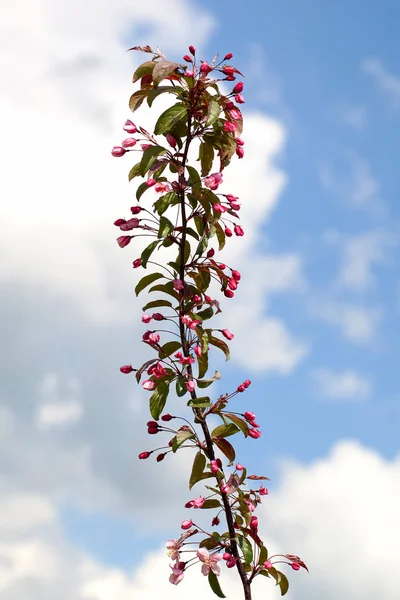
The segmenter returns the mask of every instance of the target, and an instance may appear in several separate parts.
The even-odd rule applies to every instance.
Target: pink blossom
[[[131,365],[125,365],[120,367],[120,371],[125,374],[128,374],[134,371],[134,370]]]
[[[238,82],[234,87],[232,91],[233,91],[234,94],[240,94],[243,90],[244,87],[244,83],[242,82]]]
[[[198,357],[202,356],[202,349],[200,345],[196,345],[194,348],[194,352]]]
[[[260,495],[268,495],[268,489],[262,486],[261,486],[259,490]]]
[[[233,235],[231,229],[227,227],[225,229],[225,234],[227,237],[231,237]]]
[[[126,152],[126,151],[123,147],[115,146],[113,148],[111,152],[112,156],[117,157],[122,157]]]
[[[205,501],[205,499],[204,498],[200,496],[190,501],[191,506],[194,508],[201,508],[203,505]]]
[[[194,70],[186,70],[185,75],[187,77],[194,77]]]
[[[231,53],[227,53],[229,54],[226,54],[223,60],[225,61],[226,60],[230,60],[233,56],[233,54]]]
[[[232,490],[230,485],[226,483],[227,484],[223,484],[220,489],[221,489],[221,492],[226,494],[230,494]]]
[[[186,530],[190,529],[192,527],[193,523],[191,520],[184,520],[181,524],[181,529]]]
[[[210,555],[209,551],[205,548],[199,548],[196,553],[200,561],[204,563],[202,566],[201,571],[204,576],[207,576],[211,570],[217,577],[220,573],[220,568],[217,563],[222,559],[222,554],[214,554]]]
[[[206,62],[203,62],[200,67],[200,72],[206,74],[206,75],[212,71],[212,67]]]
[[[214,210],[219,213],[223,213],[227,211],[227,208],[222,205],[219,203],[215,203],[213,206]]]
[[[148,374],[153,376],[157,379],[161,378],[162,377],[166,374],[166,371],[161,362],[159,362],[155,365],[153,364],[148,370]]]
[[[124,140],[121,145],[124,148],[128,148],[132,147],[136,145],[137,141],[135,138],[128,138]]]
[[[169,145],[173,148],[177,145],[177,141],[173,135],[169,133],[166,135],[166,139]]]
[[[166,193],[170,191],[171,189],[171,187],[169,183],[167,182],[160,182],[156,183],[154,188],[157,193]]]
[[[253,438],[253,439],[257,439],[261,437],[261,431],[253,428],[248,430],[250,431],[248,432],[249,436]]]
[[[268,560],[264,562],[263,565],[266,569],[271,569],[273,567],[272,563]]]
[[[133,206],[135,207],[131,207],[130,209],[133,215],[139,214],[142,210],[142,207],[138,206]]]
[[[219,469],[219,466],[216,460],[211,460],[210,463],[210,469],[213,474],[214,474],[218,473]]]
[[[143,382],[142,386],[145,390],[149,390],[149,391],[154,389],[155,387],[155,382],[151,380],[147,380]]]
[[[249,499],[246,503],[248,507],[250,512],[254,512],[256,508],[255,504],[250,500]]]
[[[124,127],[123,125],[123,130],[130,134],[132,134],[136,133],[137,129],[133,122],[131,120],[127,120],[125,123]]]
[[[185,385],[188,392],[193,392],[196,386],[196,383],[192,380],[190,380],[185,382]]]
[[[223,177],[221,173],[215,173],[210,175],[204,179],[204,184],[205,186],[213,191],[215,191],[222,182]]]
[[[174,539],[166,541],[167,555],[174,560],[178,560],[179,558],[179,553],[180,545],[178,541]]]
[[[140,220],[134,217],[133,217],[120,225],[120,229],[123,231],[128,231],[133,229],[139,226]]]
[[[244,104],[245,102],[244,96],[241,94],[237,94],[235,97],[235,101],[239,104]]]
[[[148,335],[148,340],[150,344],[157,344],[160,340],[160,335],[156,333],[150,333],[149,337]]]
[[[193,55],[195,55],[196,51],[194,46],[192,45],[190,45],[188,49],[189,49],[189,52]]]
[[[178,291],[180,291],[184,289],[184,283],[183,281],[179,279],[175,279],[173,282],[173,288]]]
[[[146,181],[146,185],[147,187],[151,187],[155,185],[156,184],[156,180],[153,178],[151,178]]]
[[[238,146],[236,150],[236,154],[240,160],[241,159],[244,157],[244,151],[242,147]]]
[[[181,582],[184,576],[184,563],[182,562],[177,562],[176,564],[172,566],[170,565],[171,570],[172,568],[172,573],[169,578],[170,583],[177,585]]]
[[[242,113],[236,108],[229,111],[229,115],[231,119],[238,120],[242,118]]]
[[[235,470],[242,471],[243,471],[245,467],[240,463],[237,463],[235,468],[237,469]]]
[[[184,357],[184,356],[180,359],[180,363],[184,365],[194,364],[195,363],[195,359],[193,357],[189,356],[190,357]]]
[[[227,329],[224,329],[220,331],[226,339],[230,340],[234,339],[234,334],[232,333]]]
[[[223,130],[226,132],[234,133],[236,130],[237,126],[234,122],[230,121],[225,121],[223,126]]]
[[[130,243],[132,236],[121,236],[117,238],[117,244],[118,242],[119,247],[123,248],[125,247]]]
[[[138,456],[139,459],[147,459],[150,455],[152,453],[145,451],[143,452],[141,452]]]
[[[292,569],[296,571],[298,571],[300,569],[300,565],[298,563],[294,562],[291,565]]]
[[[133,261],[133,268],[137,268],[141,266],[141,258],[138,258]]]
[[[235,225],[234,227],[234,231],[237,236],[242,236],[244,235],[244,231],[242,227],[239,225]]]
[[[251,529],[256,532],[258,531],[258,519],[256,516],[252,516],[251,518],[250,525],[250,529]]]

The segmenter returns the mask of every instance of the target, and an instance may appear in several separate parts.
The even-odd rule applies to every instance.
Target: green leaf
[[[148,190],[149,189],[145,181],[138,186],[136,193],[136,197],[139,201],[144,192]]]
[[[211,144],[203,141],[200,145],[199,154],[199,158],[201,165],[201,173],[202,177],[208,175],[212,167],[213,162],[214,158],[214,149]]]
[[[158,420],[164,408],[167,398],[169,390],[169,385],[165,382],[160,382],[152,395],[150,399],[150,412],[153,419]]]
[[[202,378],[207,373],[208,369],[208,355],[209,354],[205,353],[200,356],[197,357],[198,369],[198,378]]]
[[[215,499],[206,499],[201,507],[202,509],[206,509],[217,508],[221,506],[221,504],[219,500]]]
[[[233,447],[226,439],[222,439],[216,438],[216,439],[212,441],[214,442],[223,454],[227,457],[230,462],[231,465],[235,459],[235,451]],[[251,517],[251,512],[250,515]]]
[[[152,75],[153,81],[154,86],[157,87],[160,82],[174,72],[179,65],[177,63],[164,60],[156,62],[153,71]]]
[[[217,371],[216,370],[213,377],[206,380],[199,380],[197,381],[198,387],[203,388],[205,388],[212,384],[215,381],[219,380],[221,377],[220,373]]]
[[[230,358],[230,353],[228,345],[222,340],[219,339],[210,334],[209,337],[209,343],[223,351],[225,355],[227,362]]]
[[[239,546],[241,549],[246,563],[251,563],[252,559],[253,559],[253,554],[252,547],[248,539],[242,536],[237,536],[237,539]]]
[[[209,101],[208,106],[208,114],[206,124],[206,126],[210,126],[213,125],[218,118],[221,112],[221,108],[219,103],[213,98]]]
[[[221,425],[217,427],[213,430],[211,434],[212,438],[216,437],[221,438],[225,438],[235,434],[240,430],[235,424],[231,423],[228,425]]]
[[[211,550],[222,545],[219,539],[216,539],[212,537],[209,537],[202,540],[199,545],[200,548],[206,548],[209,550]]]
[[[208,581],[211,588],[215,595],[216,595],[220,598],[226,598],[226,597],[223,593],[219,583],[219,581],[216,575],[210,570],[209,574],[208,575]]]
[[[162,215],[169,206],[173,206],[174,204],[178,203],[179,199],[176,193],[177,192],[168,192],[168,193],[162,196],[156,201],[154,205],[159,215]]]
[[[186,385],[185,386],[186,379],[179,375],[176,381],[176,392],[178,396],[179,397],[180,397],[184,396],[187,392]]]
[[[135,375],[136,379],[139,384],[141,377],[141,376],[146,369],[155,362],[159,359],[155,358],[147,361],[143,364],[142,365],[138,370]]]
[[[191,431],[179,431],[173,439],[172,442],[172,451],[175,453],[182,444],[189,439],[193,439],[196,435]]]
[[[140,165],[140,173],[143,177],[155,161],[158,156],[165,153],[166,149],[160,146],[153,146],[151,145],[144,151],[142,157]]]
[[[260,548],[260,553],[258,563],[258,565],[262,565],[264,562],[268,560],[268,552],[267,548],[263,545]]]
[[[173,281],[169,281],[165,284],[158,284],[149,289],[149,293],[154,291],[158,291],[162,292],[171,296],[175,299],[177,300],[179,299],[179,295],[177,291],[173,288]]]
[[[245,500],[241,498],[239,498],[239,502],[240,510],[241,514],[245,520],[246,524],[246,526],[249,526],[252,516],[252,514]]]
[[[187,234],[192,236],[193,237],[198,241],[199,239],[199,237],[196,231],[192,228],[191,227],[187,227],[186,232]]]
[[[144,312],[151,308],[165,307],[169,307],[172,308],[172,304],[169,300],[160,299],[158,300],[151,301],[145,305],[142,309]]]
[[[229,419],[241,430],[245,437],[248,437],[248,432],[249,428],[245,420],[238,416],[231,413],[226,413],[225,411],[224,416]]]
[[[200,317],[203,320],[207,320],[211,318],[214,314],[214,311],[212,306],[210,306],[203,310],[196,313],[196,317]],[[207,288],[202,288],[202,291],[206,291]]]
[[[144,269],[145,268],[147,267],[147,263],[151,255],[156,248],[159,242],[160,241],[156,240],[152,242],[143,250],[143,251],[141,255],[141,265]]]
[[[196,455],[193,464],[192,470],[189,481],[189,489],[191,489],[199,480],[204,471],[206,464],[206,459],[203,453],[199,451]]]
[[[153,61],[147,61],[139,65],[139,66],[134,73],[132,80],[133,82],[134,83],[143,77],[144,75],[151,74],[157,62]]]
[[[140,162],[136,164],[131,168],[131,169],[128,176],[128,180],[131,181],[132,179],[140,174]]]
[[[150,108],[152,104],[156,97],[164,93],[174,93],[178,95],[179,95],[181,91],[183,91],[182,87],[178,86],[157,86],[156,88],[152,88],[149,93],[148,95],[147,102]]]
[[[149,90],[147,89],[140,89],[133,93],[129,101],[129,107],[132,112],[136,111],[140,106],[143,102],[146,97],[147,97]]]
[[[187,109],[182,103],[178,103],[169,108],[161,114],[155,126],[154,132],[157,135],[170,132],[174,127],[177,123],[187,121]]]
[[[289,582],[285,574],[281,572],[280,571],[281,578],[278,584],[280,588],[281,594],[282,596],[286,594],[289,588]]]
[[[215,222],[214,224],[216,235],[218,241],[219,247],[219,252],[223,249],[225,245],[226,237],[225,233],[219,222]]]
[[[194,167],[188,166],[187,167],[186,167],[188,171],[190,178],[188,184],[189,185],[191,186],[193,191],[199,191],[201,188],[201,183],[200,176],[196,169]]]
[[[181,343],[178,341],[173,340],[166,343],[162,346],[159,352],[159,357],[162,359],[169,356],[175,352],[177,352],[181,347]]]
[[[144,289],[149,285],[158,279],[165,277],[160,273],[150,273],[142,278],[138,283],[135,288],[135,292],[136,296],[138,296],[140,292]]]
[[[207,397],[199,397],[188,401],[187,406],[189,406],[193,408],[205,408],[210,407],[212,403],[209,397],[205,396]]]
[[[170,220],[163,216],[161,216],[160,219],[160,224],[158,233],[158,237],[161,238],[165,237],[170,233],[173,231],[174,227],[173,223]]]

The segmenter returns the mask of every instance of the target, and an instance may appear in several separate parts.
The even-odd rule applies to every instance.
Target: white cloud
[[[355,343],[366,344],[370,343],[376,338],[378,326],[380,322],[382,314],[380,309],[376,308],[370,308],[359,305],[330,301],[321,301],[318,303],[313,301],[310,307],[310,311],[313,316],[338,327],[345,338]]]
[[[40,405],[37,409],[36,420],[36,424],[39,429],[46,429],[53,426],[70,424],[80,420],[82,416],[83,410],[82,404],[76,401],[72,400],[73,401],[61,403],[48,403]]]
[[[354,128],[359,130],[363,129],[366,123],[367,119],[367,111],[365,107],[359,106],[347,106],[342,108],[339,112],[341,117],[344,122]]]
[[[322,396],[330,399],[345,400],[352,400],[356,401],[363,400],[370,395],[372,387],[370,380],[356,372],[351,370],[347,370],[340,372],[334,372],[328,369],[317,369],[310,374],[316,386],[316,392]]]
[[[366,73],[372,77],[380,90],[384,92],[389,100],[392,107],[398,109],[400,105],[400,77],[390,72],[381,61],[375,58],[370,58],[364,60],[361,64],[361,69]]]

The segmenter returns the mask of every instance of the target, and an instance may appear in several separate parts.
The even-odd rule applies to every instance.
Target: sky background
[[[2,357],[0,370],[0,600],[135,600],[203,598],[208,587],[201,574],[190,572],[177,589],[168,583],[169,570],[164,541],[179,535],[180,522],[189,514],[182,506],[191,496],[186,484],[191,461],[181,454],[160,464],[137,460],[137,453],[151,446],[146,431],[148,395],[118,371],[121,364],[142,362],[140,313],[143,300],[132,293],[140,274],[130,266],[140,251],[140,242],[119,250],[113,220],[126,215],[136,188],[127,182],[131,158],[113,159],[109,150],[122,141],[133,70],[143,56],[125,52],[135,44],[159,45],[169,58],[179,61],[192,43],[202,59],[233,52],[235,65],[245,74],[244,133],[246,156],[227,170],[222,191],[240,196],[245,237],[232,239],[222,257],[244,276],[234,300],[224,302],[220,323],[235,333],[230,363],[215,362],[223,377],[213,390],[219,395],[249,377],[253,386],[236,401],[236,410],[254,410],[264,435],[239,445],[239,459],[253,470],[271,476],[270,493],[259,510],[262,534],[272,551],[299,554],[310,567],[310,574],[289,572],[292,600],[352,600],[399,599],[400,583],[396,575],[400,485],[400,396],[398,372],[400,309],[398,170],[396,163],[400,148],[400,47],[398,39],[399,3],[392,1],[254,1],[246,7],[236,0],[226,3],[156,0],[151,3],[123,0],[70,0],[67,4],[50,0],[2,0],[0,28],[0,111],[2,174],[0,181],[0,289]],[[159,99],[153,111],[138,111],[134,121],[150,129],[168,101]],[[224,572],[221,582],[229,599],[241,599],[234,572]],[[270,581],[262,581],[253,594],[255,599],[280,597]]]

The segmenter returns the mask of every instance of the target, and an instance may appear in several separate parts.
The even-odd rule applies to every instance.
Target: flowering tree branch
[[[196,451],[189,480],[189,488],[202,481],[214,479],[213,485],[205,485],[210,494],[189,500],[185,506],[190,509],[217,509],[210,526],[215,528],[221,523],[219,515],[224,514],[227,527],[225,532],[207,531],[190,519],[184,520],[181,525],[183,532],[179,538],[167,542],[168,554],[172,560],[170,581],[174,584],[181,582],[187,569],[200,561],[202,570],[216,596],[224,597],[219,582],[220,562],[224,560],[227,568],[236,567],[241,581],[245,600],[251,600],[251,583],[258,575],[273,578],[284,595],[289,587],[287,577],[274,566],[279,563],[289,564],[295,570],[307,567],[299,557],[287,554],[270,556],[258,532],[258,520],[254,512],[268,491],[263,485],[253,490],[251,482],[267,480],[266,476],[248,475],[244,466],[235,462],[235,450],[228,437],[241,433],[255,440],[262,435],[253,412],[237,413],[228,408],[230,401],[249,387],[249,379],[238,385],[237,389],[214,400],[196,392],[212,385],[220,376],[218,372],[208,378],[210,348],[218,348],[229,359],[229,346],[218,334],[229,341],[235,336],[228,330],[209,328],[206,322],[221,311],[219,301],[207,295],[211,285],[216,282],[226,298],[233,298],[242,276],[238,271],[214,259],[216,251],[213,242],[221,251],[232,234],[242,237],[245,232],[237,222],[240,205],[234,194],[216,193],[223,181],[223,172],[235,154],[240,160],[244,155],[244,142],[240,137],[243,126],[242,114],[238,106],[244,103],[243,83],[239,80],[228,95],[223,95],[218,85],[220,81],[233,82],[241,72],[226,63],[233,57],[228,53],[220,63],[217,55],[211,63],[196,60],[195,48],[191,45],[183,59],[189,66],[168,61],[160,50],[146,46],[131,48],[153,55],[136,69],[132,82],[140,81],[140,88],[131,95],[129,106],[135,112],[145,100],[151,107],[157,96],[166,93],[175,95],[176,103],[161,114],[157,120],[153,135],[128,120],[123,128],[130,136],[112,150],[113,157],[121,157],[140,148],[140,160],[129,171],[129,181],[141,176],[144,180],[136,190],[137,205],[131,207],[132,218],[118,218],[114,223],[124,234],[116,239],[120,247],[126,247],[134,237],[154,237],[152,241],[133,262],[134,269],[156,265],[161,271],[153,271],[141,278],[135,289],[137,296],[145,289],[162,295],[144,305],[142,319],[145,324],[163,322],[166,327],[146,330],[141,340],[157,354],[137,369],[125,364],[119,369],[126,374],[135,372],[138,384],[147,373],[141,387],[152,392],[149,403],[152,420],[147,423],[149,435],[167,432],[171,438],[165,446],[138,454],[140,459],[146,459],[157,450],[157,463],[167,455],[188,447]],[[186,405],[191,408],[192,420],[163,412],[173,384],[178,398],[188,398]],[[177,249],[177,258],[164,264],[151,261],[152,255],[158,250],[162,260],[168,247]],[[139,203],[144,193],[152,187],[158,196],[151,211]],[[189,153],[193,144],[198,149],[201,174],[189,163]],[[210,430],[208,418],[219,417],[222,423]],[[226,458],[229,463],[225,467],[217,453]],[[210,174],[217,159],[220,169]],[[188,550],[196,538],[197,550]],[[190,552],[194,555],[186,561],[183,556]],[[184,422],[172,428],[171,421]],[[164,142],[159,142],[156,136],[164,136]],[[147,312],[156,308],[164,312]]]

